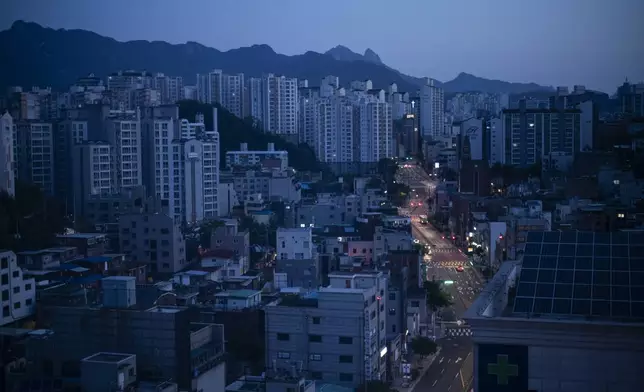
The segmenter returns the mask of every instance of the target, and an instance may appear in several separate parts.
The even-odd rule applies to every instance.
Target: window
[[[340,355],[339,358],[339,362],[342,363],[353,363],[353,356],[347,355]]]
[[[290,359],[290,353],[286,352],[278,352],[277,358],[278,357],[280,359]]]
[[[6,301],[9,300],[9,290],[3,290],[2,293],[2,298],[1,296],[2,301]]]
[[[320,321],[320,317],[312,317],[312,323],[318,325],[316,324],[320,324],[321,320]]]
[[[412,300],[414,301],[411,301],[411,307],[417,308],[420,307],[420,301],[416,300]]]
[[[321,343],[322,341],[322,336],[320,335],[309,335],[309,342],[316,342]]]
[[[319,354],[310,354],[309,356],[309,360],[312,361],[321,361],[321,355]]]
[[[390,332],[395,333],[396,333],[396,326],[394,323],[391,327],[392,331]]]
[[[31,306],[32,304],[32,299],[28,299],[25,301],[25,305],[27,306]]]
[[[26,284],[25,287],[25,291],[28,291],[32,289],[32,285],[30,284]]]
[[[7,285],[9,281],[8,274],[2,274],[1,279],[1,281],[0,279],[2,285]]]
[[[10,311],[9,306],[4,306],[3,309],[3,317],[9,317],[10,315]]]
[[[340,373],[339,376],[339,381],[344,382],[353,382],[353,374],[351,373]]]
[[[18,270],[16,270],[12,272],[12,277],[17,278],[19,277],[20,273]]]
[[[8,267],[8,259],[7,257],[3,257],[1,260],[0,268],[3,269],[9,268]]]
[[[314,380],[321,380],[323,376],[322,373],[323,372],[311,372],[311,378]]]
[[[396,300],[396,293],[389,293],[389,297],[388,295],[389,300]]]
[[[15,310],[16,309],[20,309],[21,307],[21,303],[19,302],[15,302],[13,306]]]
[[[340,336],[339,339],[339,344],[352,344],[353,342],[353,338],[351,337],[346,337]]]
[[[13,288],[13,293],[16,294],[20,293],[20,288],[21,287],[17,286]]]
[[[396,314],[396,309],[394,308],[389,308],[388,314],[393,316],[394,315]]]
[[[286,333],[277,333],[277,340],[282,341],[289,341],[290,339],[290,335]]]

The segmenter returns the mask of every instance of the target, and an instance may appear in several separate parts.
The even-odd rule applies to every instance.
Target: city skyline
[[[516,6],[506,1],[497,1],[494,7],[470,3],[457,9],[443,4],[432,4],[409,0],[405,5],[416,12],[399,12],[398,8],[371,1],[368,9],[358,2],[341,7],[326,7],[321,11],[309,9],[307,4],[288,2],[288,8],[257,3],[249,10],[248,4],[220,4],[206,12],[193,13],[196,8],[208,10],[207,3],[183,9],[156,3],[151,7],[145,1],[127,5],[131,12],[121,14],[118,4],[105,5],[90,3],[74,4],[74,13],[58,2],[56,7],[38,4],[33,1],[10,2],[6,12],[0,18],[0,29],[7,29],[17,19],[33,21],[52,28],[85,29],[122,41],[133,40],[161,40],[173,43],[195,41],[222,51],[255,44],[269,44],[276,52],[288,55],[302,54],[309,50],[323,53],[339,44],[361,53],[368,48],[373,49],[387,65],[412,76],[428,76],[443,81],[451,80],[463,71],[483,78],[504,80],[512,82],[532,82],[550,86],[579,84],[611,94],[627,78],[634,83],[644,80],[644,73],[639,65],[644,57],[644,50],[638,42],[623,37],[637,37],[636,9],[642,6],[635,0],[622,0],[622,7],[574,1],[556,7],[557,13],[553,15],[548,1],[535,5],[523,5],[520,11],[534,20],[545,19],[549,22],[526,30],[516,16]],[[398,31],[382,28],[396,12],[404,16],[402,26],[412,26]],[[134,22],[144,14],[161,22],[150,26]],[[231,23],[230,14],[240,14],[248,20],[247,24]],[[463,25],[478,28],[475,39],[464,33]],[[428,49],[422,49],[409,37],[421,37]],[[506,25],[497,23],[504,13],[508,16]],[[279,20],[279,28],[272,28],[268,21]],[[485,29],[487,19],[494,22],[494,28]],[[363,26],[359,23],[361,14],[369,23]],[[170,18],[177,18],[181,23],[169,24]],[[91,16],[97,14],[103,15],[99,20]],[[426,14],[441,16],[427,19]],[[458,11],[458,18],[449,17]],[[323,23],[331,19],[338,23]],[[424,19],[438,23],[423,23]],[[166,28],[173,25],[181,28]],[[487,46],[480,42],[491,42]]]

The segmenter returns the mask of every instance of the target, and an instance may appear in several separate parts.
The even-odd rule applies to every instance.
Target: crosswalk
[[[469,326],[462,326],[460,327],[448,327],[445,331],[446,336],[453,337],[473,336],[471,330]]]
[[[435,267],[450,268],[465,267],[465,263],[461,261],[430,261],[429,263],[430,265]]]
[[[458,249],[454,248],[436,248],[432,249],[433,254],[434,253],[457,253],[459,252]]]

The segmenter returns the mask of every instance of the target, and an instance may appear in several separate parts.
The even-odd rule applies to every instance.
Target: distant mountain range
[[[187,83],[193,83],[197,73],[203,73],[213,69],[221,69],[227,73],[243,73],[249,77],[272,73],[309,80],[313,86],[326,75],[338,76],[343,84],[356,80],[371,79],[376,87],[383,88],[393,82],[397,84],[400,91],[415,93],[422,83],[422,79],[404,74],[384,64],[378,55],[369,48],[361,55],[343,46],[337,46],[323,54],[311,51],[299,55],[289,56],[276,53],[269,45],[253,45],[223,52],[194,42],[175,45],[160,41],[134,41],[122,42],[84,30],[51,29],[32,22],[15,21],[10,29],[0,32],[0,63],[3,69],[0,73],[0,88],[17,85],[25,87],[38,86],[50,86],[55,89],[65,89],[80,77],[92,73],[100,77],[119,70],[145,70],[183,77]],[[481,78],[461,72],[455,79],[441,84],[447,93],[477,91],[493,93],[505,92],[515,94],[527,92],[552,91],[552,87],[541,86],[533,83],[513,83]]]

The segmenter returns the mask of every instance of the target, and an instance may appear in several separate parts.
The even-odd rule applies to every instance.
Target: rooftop
[[[499,318],[526,319],[573,323],[644,324],[644,232],[639,231],[606,233],[582,232],[528,232],[524,255],[521,261],[504,263],[468,311],[466,318],[492,317]]]
[[[183,310],[185,308],[180,307],[166,306],[155,306],[146,310],[148,312],[169,313],[177,313]]]
[[[105,237],[105,233],[75,233],[73,234],[67,234],[57,235],[57,238],[82,239],[88,239],[100,237]]]
[[[85,358],[84,361],[102,362],[106,362],[117,363],[127,359],[134,355],[128,354],[116,353],[100,352]]]
[[[275,304],[279,306],[292,307],[318,307],[318,302],[317,293],[313,292],[304,295],[300,294],[286,294],[280,295],[279,300]]]
[[[219,292],[220,293],[215,294],[215,297],[226,297],[231,298],[246,299],[250,297],[254,296],[260,293],[260,291],[250,290],[245,290],[241,289],[243,290],[235,290]]]

